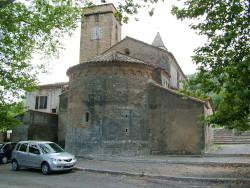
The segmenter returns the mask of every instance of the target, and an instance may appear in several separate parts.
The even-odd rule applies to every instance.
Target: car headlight
[[[54,162],[56,162],[63,161],[61,159],[53,158],[50,159]]]

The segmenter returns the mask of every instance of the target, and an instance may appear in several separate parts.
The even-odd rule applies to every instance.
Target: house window
[[[56,113],[56,108],[52,108],[52,113]]]
[[[45,96],[36,96],[36,100],[35,109],[47,109],[47,98],[49,97]]]

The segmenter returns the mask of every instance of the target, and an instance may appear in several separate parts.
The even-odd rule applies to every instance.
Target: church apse
[[[86,63],[80,64],[68,70],[68,76],[70,77],[69,98],[69,109],[68,122],[66,141],[66,149],[71,152],[77,155],[100,154],[107,154],[116,155],[120,154],[127,155],[139,155],[149,153],[148,140],[147,99],[147,85],[149,80],[154,72],[154,68],[150,66],[136,63],[126,62],[119,63],[105,61],[107,62]]]

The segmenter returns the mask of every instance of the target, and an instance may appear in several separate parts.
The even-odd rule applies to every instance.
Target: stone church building
[[[65,147],[67,151],[79,156],[96,155],[138,155],[161,154],[202,155],[212,144],[213,139],[212,130],[209,126],[202,126],[197,123],[202,120],[200,114],[208,115],[213,113],[213,101],[206,101],[191,97],[183,100],[183,95],[177,91],[186,82],[186,78],[181,68],[172,53],[168,51],[163,42],[158,32],[152,44],[148,44],[138,40],[128,37],[121,39],[121,25],[113,14],[117,9],[111,4],[106,4],[93,8],[89,8],[85,14],[86,22],[81,32],[80,51],[80,63],[69,68],[67,72],[69,83],[60,86],[61,92],[57,93],[58,103],[44,113],[58,116],[57,130],[57,142]],[[34,92],[25,101],[31,101],[40,100]],[[30,105],[33,114],[36,103]],[[46,95],[46,102],[52,98]],[[40,113],[44,110],[35,109]],[[67,90],[61,89],[67,87]]]

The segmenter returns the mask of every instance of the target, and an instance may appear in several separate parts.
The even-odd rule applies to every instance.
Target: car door
[[[40,165],[40,161],[41,155],[40,157],[40,152],[37,145],[34,143],[30,143],[28,147],[28,155],[27,160],[30,167],[35,168],[39,168],[41,164]]]
[[[28,143],[22,143],[20,147],[19,148],[19,149],[16,153],[15,159],[16,158],[20,166],[27,166],[28,164],[27,157],[27,153]]]
[[[11,152],[12,152],[11,148],[11,144],[9,143],[5,145],[3,149],[4,150],[4,154],[9,160],[11,157]]]
[[[9,148],[8,155],[7,156],[9,160],[11,159],[11,155],[14,148],[16,144],[17,143],[11,143],[9,144]]]

